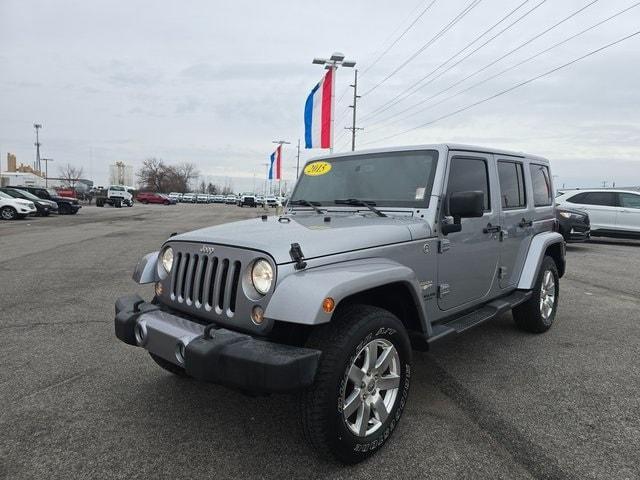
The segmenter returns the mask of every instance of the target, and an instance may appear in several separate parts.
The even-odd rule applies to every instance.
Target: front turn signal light
[[[335,308],[335,303],[334,299],[330,297],[326,297],[323,301],[322,304],[322,308],[325,313],[332,313]]]

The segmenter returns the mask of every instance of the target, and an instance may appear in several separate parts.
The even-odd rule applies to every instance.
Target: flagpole
[[[324,65],[325,69],[329,69],[332,73],[331,98],[330,144],[329,151],[333,154],[334,142],[335,102],[335,79],[338,66],[349,67],[355,67],[356,63],[355,61],[345,60],[345,55],[339,52],[334,52],[329,59],[321,58],[314,58],[312,62],[314,64]]]
[[[276,163],[277,161],[278,150],[279,148],[280,162],[280,174],[278,179],[279,183],[278,189],[279,195],[277,196],[281,196],[281,185],[282,181],[281,177],[282,171],[282,164],[283,158],[282,154],[283,148],[282,150],[282,145],[289,144],[292,142],[282,140],[278,140],[276,141],[272,141],[272,143],[277,144],[278,144],[278,146],[276,150]],[[277,173],[277,169],[276,167],[276,171]]]

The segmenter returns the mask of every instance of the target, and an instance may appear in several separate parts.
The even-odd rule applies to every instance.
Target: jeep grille
[[[203,254],[183,252],[177,252],[170,285],[170,297],[173,302],[208,312],[213,310],[216,314],[232,317],[236,310],[236,303],[241,276],[242,263],[238,260]]]

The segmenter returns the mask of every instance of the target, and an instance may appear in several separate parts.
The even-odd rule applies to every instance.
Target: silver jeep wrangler
[[[172,236],[157,251],[147,255],[137,264],[133,277],[137,283],[155,283],[155,297],[148,303],[135,294],[123,297],[116,302],[115,333],[122,342],[144,348],[161,367],[175,374],[234,387],[250,393],[300,391],[303,432],[313,448],[347,463],[362,461],[389,440],[406,406],[411,376],[412,350],[426,350],[433,341],[461,332],[511,310],[516,325],[527,332],[542,333],[551,327],[558,307],[559,281],[565,270],[564,238],[556,232],[552,179],[548,160],[531,155],[463,145],[444,144],[364,151],[323,157],[307,163],[283,214],[232,223]]]

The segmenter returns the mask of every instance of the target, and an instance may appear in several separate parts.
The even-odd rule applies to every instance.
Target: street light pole
[[[42,127],[42,124],[34,123],[33,125],[35,129],[36,135],[36,140],[35,144],[36,148],[36,161],[33,169],[39,172],[41,171],[40,145],[39,138],[39,129],[43,128]]]
[[[266,168],[265,177],[263,185],[263,194],[266,198],[267,194],[267,187],[268,175],[270,163],[266,162],[268,163],[263,163],[260,165],[264,165]]]
[[[41,158],[40,160],[45,162],[45,188],[48,188],[48,163],[53,161],[53,159],[51,158]]]
[[[319,58],[314,58],[312,62],[314,64],[324,65],[324,68],[332,71],[331,102],[331,113],[330,118],[331,122],[330,133],[330,153],[333,152],[335,104],[335,79],[338,66],[349,67],[355,67],[356,63],[355,61],[345,60],[345,55],[339,52],[334,52],[329,59]]]

